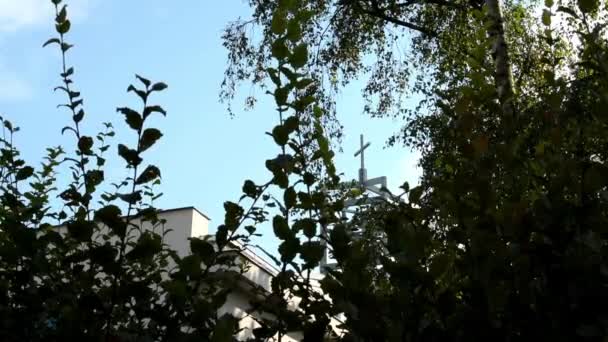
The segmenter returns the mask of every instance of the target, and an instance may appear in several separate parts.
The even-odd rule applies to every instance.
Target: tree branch
[[[413,23],[407,22],[397,18],[389,16],[386,14],[384,9],[380,8],[376,1],[372,1],[373,10],[362,7],[358,1],[353,1],[352,4],[360,11],[364,13],[383,20],[394,24],[400,26],[415,30],[429,36],[434,36],[437,34],[433,31]]]
[[[466,6],[459,4],[458,4],[453,1],[451,2],[443,0],[409,0],[407,1],[402,3],[398,3],[393,6],[400,8],[405,7],[406,7],[417,4],[433,4],[441,6],[449,7],[459,9],[466,9]]]

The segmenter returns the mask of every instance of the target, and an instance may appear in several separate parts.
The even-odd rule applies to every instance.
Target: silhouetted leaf
[[[132,85],[129,85],[128,89],[127,87],[127,92],[133,92],[137,94],[140,98],[142,101],[146,102],[148,97],[148,92],[136,88]]]
[[[297,46],[294,50],[292,55],[291,55],[289,60],[291,65],[295,68],[300,68],[307,64],[308,58],[308,50],[306,44],[302,44]]]
[[[300,255],[302,259],[306,263],[305,268],[313,268],[317,266],[323,257],[324,251],[323,247],[319,241],[307,241],[302,244],[300,248]]]
[[[314,219],[308,218],[304,218],[298,220],[294,222],[293,227],[297,232],[302,231],[307,238],[312,238],[316,236],[316,223]]]
[[[166,89],[168,87],[167,84],[166,84],[162,82],[158,82],[153,85],[150,90],[153,91],[162,91]]]
[[[27,166],[18,170],[15,177],[16,177],[16,180],[19,181],[24,180],[32,176],[34,172],[34,169],[31,167]]]
[[[89,155],[92,154],[92,148],[94,143],[93,138],[92,138],[88,136],[83,136],[79,139],[78,143],[78,147],[81,153],[85,155]]]
[[[215,253],[215,250],[212,244],[206,241],[199,238],[190,238],[190,248],[193,254],[198,255],[205,264],[209,264],[211,261]]]
[[[287,37],[290,41],[295,42],[299,41],[301,38],[301,27],[299,21],[295,19],[293,19],[288,22],[287,29]]]
[[[250,180],[246,180],[242,188],[243,193],[249,197],[254,198],[256,197],[258,193],[258,189],[254,182]]]
[[[77,114],[73,116],[73,120],[76,124],[77,123],[81,122],[84,116],[84,110],[80,109],[77,113]]]
[[[57,38],[52,38],[48,40],[43,44],[43,47],[45,47],[49,45],[54,43],[59,44],[62,42]]]
[[[160,178],[161,174],[159,168],[153,165],[149,165],[139,176],[136,181],[136,184],[144,184],[149,182],[158,178]]]
[[[294,235],[290,229],[287,220],[283,217],[279,215],[275,215],[273,219],[273,228],[275,236],[282,240],[286,240]]]
[[[152,113],[157,112],[162,114],[166,116],[167,113],[166,112],[161,106],[156,105],[154,106],[149,106],[145,107],[143,117],[146,118]]]
[[[138,80],[143,83],[145,87],[149,87],[151,85],[151,81],[136,74],[137,75],[135,75]]]
[[[64,34],[70,31],[71,23],[70,21],[66,19],[66,20],[60,23],[56,24],[56,31],[60,34]]]
[[[122,144],[118,144],[118,153],[129,165],[136,166],[140,164],[142,160],[142,159],[137,151],[130,149],[126,146]]]
[[[285,44],[286,43],[282,40],[277,40],[272,44],[271,51],[273,56],[278,59],[282,59],[287,57],[289,53],[289,50]]]
[[[59,25],[67,19],[67,5],[64,5],[58,13],[56,17],[56,21]]]
[[[286,208],[289,209],[293,208],[297,203],[297,195],[293,187],[289,187],[284,191],[284,195],[283,197],[285,205]]]
[[[141,201],[142,198],[141,191],[134,191],[136,192],[125,194],[117,194],[117,197],[127,203],[132,205],[137,203],[137,202]]]
[[[153,146],[156,141],[162,137],[162,133],[157,129],[153,128],[148,128],[143,131],[140,142],[139,149],[142,152]]]
[[[125,119],[128,125],[133,129],[138,131],[142,128],[143,122],[141,115],[137,112],[129,108],[125,107],[119,107],[116,111],[120,112],[125,115]]]
[[[282,146],[286,144],[287,144],[288,139],[289,137],[289,133],[285,127],[281,125],[277,125],[274,129],[273,128],[272,135],[274,139],[277,144]]]
[[[90,186],[94,187],[98,185],[102,182],[104,178],[104,174],[102,170],[90,170],[86,172],[85,178],[87,181],[87,185]]]
[[[213,331],[213,335],[211,339],[212,342],[233,342],[233,337],[236,333],[237,327],[237,320],[232,316],[228,314],[225,314],[218,320]]]
[[[83,221],[80,220],[76,221],[71,221],[66,224],[67,229],[70,236],[78,241],[88,241],[90,240],[95,228],[95,223],[91,221]]]

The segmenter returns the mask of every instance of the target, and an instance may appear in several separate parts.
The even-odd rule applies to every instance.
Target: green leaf
[[[34,172],[34,169],[31,167],[29,165],[18,170],[15,176],[16,180],[19,181],[24,180],[32,176]]]
[[[146,88],[147,88],[151,85],[151,81],[141,76],[136,74],[137,75],[135,75],[138,80],[143,83]]]
[[[293,228],[297,231],[303,231],[304,235],[308,238],[312,238],[316,236],[317,229],[317,225],[315,220],[311,218],[303,218],[305,219],[300,219],[294,222]]]
[[[157,234],[150,232],[143,232],[140,236],[132,250],[127,253],[126,257],[131,260],[145,259],[149,259],[162,251],[162,241],[161,237]]]
[[[128,164],[132,166],[136,166],[140,164],[142,160],[142,159],[137,151],[130,149],[126,146],[122,144],[118,144],[118,153]]]
[[[61,44],[61,48],[62,52],[66,52],[67,51],[75,45],[69,44],[64,42],[64,43]]]
[[[410,190],[408,197],[410,203],[419,203],[421,197],[423,192],[423,187],[422,189],[421,185]]]
[[[117,197],[127,203],[133,205],[140,201],[141,201],[142,197],[141,195],[141,191],[135,191],[135,192],[127,194],[117,194]]]
[[[282,242],[279,247],[278,250],[281,256],[281,261],[285,263],[291,262],[297,255],[299,251],[300,246],[300,242],[296,237],[291,237]]]
[[[73,67],[69,67],[66,71],[60,74],[60,76],[66,78],[74,74],[74,69]]]
[[[306,45],[304,44],[300,44],[294,49],[293,53],[290,57],[289,61],[292,66],[297,69],[302,67],[307,64],[308,58],[308,50]]]
[[[145,107],[143,115],[144,121],[150,114],[155,112],[160,113],[165,116],[166,116],[167,113],[166,112],[161,106],[155,105],[153,106],[149,106]]]
[[[218,247],[218,248],[222,248],[227,244],[228,234],[228,228],[224,225],[220,225],[217,229],[215,236],[215,241]]]
[[[284,40],[282,39],[278,39],[272,43],[271,50],[272,56],[280,60],[284,59],[285,58],[289,55],[289,50],[285,44]]]
[[[190,248],[193,254],[198,255],[204,263],[208,265],[212,260],[215,254],[215,250],[212,244],[207,241],[197,238],[190,238]]]
[[[64,22],[67,18],[67,5],[64,5],[57,15],[55,19],[58,24],[60,24]]]
[[[56,38],[52,38],[48,40],[43,44],[43,47],[45,47],[51,44],[55,43],[59,45],[61,43],[60,39]]]
[[[287,129],[282,125],[278,125],[273,129],[272,134],[274,140],[278,145],[283,146],[287,144],[289,137],[289,133]]]
[[[551,24],[551,14],[550,10],[546,9],[544,9],[542,15],[542,23],[546,26],[550,26]]]
[[[599,1],[597,0],[578,0],[578,6],[580,10],[584,13],[592,13],[596,12],[599,6]]]
[[[82,136],[79,140],[78,143],[78,147],[81,153],[85,155],[89,155],[92,154],[93,140],[91,137],[86,136]]]
[[[244,209],[236,203],[228,201],[224,202],[225,215],[224,222],[226,226],[229,230],[234,230],[237,228],[244,213]]]
[[[116,111],[120,112],[125,115],[125,120],[129,126],[130,127],[134,130],[138,131],[142,128],[143,122],[143,120],[140,114],[134,110],[131,109],[127,107],[119,107]]]
[[[90,170],[85,174],[85,178],[87,182],[87,186],[89,187],[93,187],[93,188],[100,184],[104,179],[104,172],[101,170]]]
[[[153,128],[148,128],[143,131],[139,144],[139,148],[140,152],[142,152],[148,149],[155,144],[157,140],[161,138],[163,136],[161,132],[157,129]]]
[[[251,235],[253,235],[256,231],[257,230],[255,226],[247,225],[249,226],[245,226],[244,229]]]
[[[287,37],[290,41],[295,42],[299,41],[301,38],[302,33],[301,28],[301,26],[298,20],[294,19],[293,19],[289,21],[287,28]]]
[[[246,180],[243,185],[242,190],[245,195],[249,197],[254,198],[258,195],[258,189],[254,182],[250,180]]]
[[[287,129],[288,133],[291,133],[296,131],[299,127],[300,122],[298,117],[294,115],[295,116],[291,116],[286,119],[285,120],[283,126]]]
[[[316,101],[315,97],[311,95],[309,95],[298,99],[294,104],[294,108],[298,111],[304,111],[308,106]]]
[[[324,248],[319,241],[307,241],[302,244],[300,248],[300,256],[305,263],[305,268],[313,268],[318,266],[323,257],[324,253]]]
[[[70,236],[78,241],[90,241],[95,228],[95,223],[90,221],[83,221],[80,220],[76,221],[72,221],[67,223],[66,227],[68,232]]]
[[[288,209],[294,208],[297,203],[297,196],[296,192],[293,187],[288,187],[284,192],[284,199],[285,207]]]
[[[237,327],[237,320],[232,316],[228,314],[224,314],[217,322],[213,331],[213,335],[210,342],[233,342],[233,337],[236,333]]]
[[[276,10],[274,13],[271,23],[271,32],[275,34],[279,35],[284,33],[287,25],[286,18],[286,14],[285,12],[280,10]]]
[[[162,82],[158,82],[153,85],[150,90],[152,92],[157,92],[165,90],[167,87],[168,89],[168,85]]]
[[[324,112],[322,108],[317,106],[315,106],[313,110],[313,115],[314,113],[315,118],[319,119],[323,116]]]
[[[289,89],[287,88],[277,88],[274,93],[275,101],[279,106],[285,105],[287,102],[289,93]]]
[[[161,173],[158,167],[157,167],[153,165],[149,165],[139,176],[136,181],[136,184],[144,184],[154,180],[161,177]]]
[[[314,185],[315,181],[316,183],[316,179],[315,175],[309,172],[306,172],[303,176],[303,181],[305,185],[310,186]]]
[[[77,114],[73,116],[73,120],[76,124],[77,123],[81,122],[85,114],[83,109],[80,109]]]
[[[200,276],[202,270],[201,267],[201,258],[197,255],[188,255],[181,259],[179,265],[180,271],[184,273],[190,277],[196,278],[196,277]]]
[[[301,90],[304,89],[305,89],[310,85],[314,83],[314,80],[307,78],[305,79],[299,80],[296,85],[297,88]]]
[[[276,69],[272,68],[268,68],[267,70],[267,74],[268,74],[272,81],[276,86],[280,86],[281,84],[281,80],[279,75]]]
[[[127,87],[127,92],[135,92],[142,100],[142,101],[146,102],[148,97],[148,92],[135,88],[133,85],[129,85],[128,89]]]
[[[126,222],[123,220],[122,215],[120,208],[114,205],[109,205],[100,209],[95,212],[95,220],[100,221],[111,229],[117,236],[122,237],[126,234]]]
[[[293,233],[289,228],[288,222],[287,221],[283,216],[277,215],[273,217],[273,227],[274,233],[279,239],[284,240],[291,238],[294,234]]]
[[[60,23],[56,24],[56,31],[60,34],[65,34],[68,32],[69,32],[71,25],[70,21],[66,19],[66,20]]]

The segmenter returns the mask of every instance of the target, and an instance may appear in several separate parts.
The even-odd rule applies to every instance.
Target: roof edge
[[[193,206],[184,206],[186,207],[182,207],[167,209],[159,209],[158,212],[159,214],[177,211],[188,210],[192,210],[196,212],[207,219],[207,220],[211,221],[211,218],[195,207]]]

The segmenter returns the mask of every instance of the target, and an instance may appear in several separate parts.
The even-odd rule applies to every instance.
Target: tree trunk
[[[505,38],[505,34],[503,22],[504,21],[501,7],[500,0],[485,0],[487,11],[487,19],[489,23],[488,35],[492,41],[492,56],[495,66],[495,83],[499,99],[504,115],[508,115],[512,116],[514,114],[513,103],[513,97],[514,93],[513,86],[513,80],[510,60],[508,51],[508,47]]]

